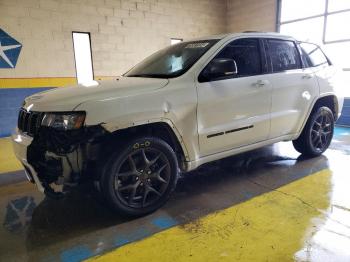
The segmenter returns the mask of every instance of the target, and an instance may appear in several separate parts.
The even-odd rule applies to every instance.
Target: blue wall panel
[[[10,135],[13,131],[17,124],[17,119],[19,108],[20,108],[25,97],[43,91],[53,88],[51,87],[47,87],[45,88],[0,88],[0,137],[5,137]]]
[[[345,98],[343,108],[341,115],[336,124],[339,125],[350,126],[350,98]]]

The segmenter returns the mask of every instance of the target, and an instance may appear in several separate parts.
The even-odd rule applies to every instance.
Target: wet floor
[[[282,260],[319,261],[350,261],[350,192],[348,188],[350,181],[348,166],[350,162],[350,131],[345,129],[338,129],[331,148],[322,156],[311,159],[304,158],[295,151],[290,143],[280,143],[203,166],[197,171],[182,175],[175,193],[167,204],[158,211],[145,217],[134,219],[123,218],[109,209],[98,196],[94,189],[88,185],[72,193],[62,200],[53,200],[45,198],[36,189],[34,185],[23,182],[0,187],[0,261],[77,261],[107,252],[119,247],[153,235],[178,225],[185,225],[213,213],[220,215],[221,210],[237,207],[253,200],[251,209],[257,206],[260,198],[287,186],[287,190],[301,190],[305,184],[310,194],[300,193],[300,201],[307,203],[313,191],[321,195],[312,206],[315,210],[325,216],[304,217],[311,221],[317,220],[317,223],[310,222],[311,228],[303,228],[304,234],[298,236],[296,240],[299,246],[292,257],[286,257]],[[282,202],[278,209],[289,208],[287,202]],[[268,203],[276,207],[277,200],[271,198]],[[309,180],[319,173],[320,179]],[[324,199],[323,203],[317,203],[318,199]],[[201,240],[205,247],[206,238]],[[298,210],[298,204],[292,208]],[[241,238],[242,244],[246,240]]]

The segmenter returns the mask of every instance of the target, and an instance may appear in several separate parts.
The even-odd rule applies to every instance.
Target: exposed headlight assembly
[[[57,130],[62,130],[62,131],[79,129],[83,126],[86,114],[85,113],[85,112],[59,112],[55,113],[45,113],[44,117],[43,117],[41,125],[53,128]]]

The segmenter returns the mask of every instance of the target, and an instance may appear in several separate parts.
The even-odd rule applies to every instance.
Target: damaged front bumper
[[[29,164],[27,158],[27,154],[28,148],[32,142],[33,138],[27,135],[22,133],[18,130],[16,130],[16,133],[12,135],[12,140],[13,144],[14,152],[17,158],[22,164],[24,168],[27,179],[32,183],[35,183],[37,187],[40,192],[44,193],[45,190],[43,186],[38,177],[37,173],[32,165]]]
[[[95,143],[95,138],[105,133],[101,127],[93,127],[80,130],[81,131],[74,133],[58,133],[49,129],[41,129],[37,135],[31,136],[17,129],[12,136],[13,147],[16,156],[23,166],[27,177],[30,182],[35,183],[40,191],[53,198],[60,198],[71,188],[79,184],[84,178],[88,177],[87,170],[92,171],[94,162],[97,159],[98,153],[96,148],[99,148],[99,143]]]

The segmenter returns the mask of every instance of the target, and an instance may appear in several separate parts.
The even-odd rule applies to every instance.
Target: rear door
[[[270,138],[275,138],[286,135],[298,133],[301,127],[313,100],[318,96],[319,90],[317,81],[312,69],[303,67],[303,65],[297,43],[291,40],[275,39],[265,39],[266,49],[271,67],[271,73],[268,78],[272,85],[271,125]]]

